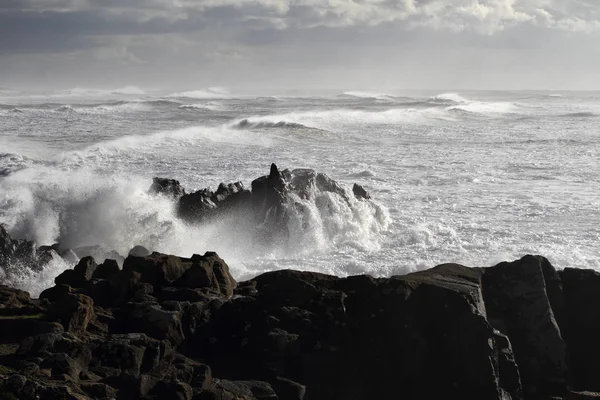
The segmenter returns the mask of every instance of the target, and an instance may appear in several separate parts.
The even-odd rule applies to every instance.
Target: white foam
[[[430,100],[437,101],[449,101],[457,103],[467,103],[470,101],[465,98],[457,93],[444,93],[431,97]]]
[[[290,217],[286,234],[279,240],[263,242],[257,239],[253,217],[249,215],[239,218],[225,218],[193,227],[176,218],[173,202],[166,198],[147,195],[149,180],[136,176],[101,176],[87,169],[68,172],[46,167],[39,167],[20,171],[0,181],[0,209],[6,213],[2,219],[8,225],[13,236],[33,240],[40,244],[60,243],[69,248],[97,244],[125,255],[131,247],[139,244],[153,250],[186,256],[211,250],[217,251],[231,266],[236,276],[248,274],[247,265],[255,260],[294,259],[333,251],[340,247],[359,248],[366,252],[379,249],[380,233],[389,227],[390,219],[388,211],[376,202],[358,200],[348,192],[346,200],[339,195],[311,188],[309,200],[292,196],[287,207]],[[42,273],[24,272],[11,282],[35,294],[52,285],[53,278],[69,266],[64,263],[56,262],[50,264]]]
[[[405,108],[399,108],[382,111],[370,111],[343,109],[320,111],[300,112],[249,117],[242,120],[235,121],[231,126],[236,127],[267,127],[291,125],[301,125],[312,128],[337,132],[350,125],[365,125],[374,124],[378,125],[409,124],[415,123],[422,124],[433,123],[440,120],[453,120],[454,118],[443,110],[432,108],[425,109]]]

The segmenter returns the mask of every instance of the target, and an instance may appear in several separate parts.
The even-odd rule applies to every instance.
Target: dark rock
[[[124,263],[123,271],[127,272],[130,271],[140,273],[140,281],[148,283],[156,288],[160,288],[164,287],[180,278],[192,265],[191,260],[155,252],[150,255],[144,257],[128,256]]]
[[[275,164],[271,164],[270,174],[254,180],[251,185],[252,192],[251,201],[251,205],[254,217],[257,223],[266,223],[269,225],[277,226],[285,223],[285,201],[287,192],[286,181]]]
[[[39,299],[48,299],[51,303],[55,302],[67,294],[72,293],[74,289],[67,285],[60,284],[45,290],[40,294]]]
[[[556,320],[548,294],[545,276],[542,265],[548,262],[541,257],[528,256],[511,263],[501,263],[494,267],[486,269],[482,281],[482,286],[488,318],[494,327],[510,338],[519,369],[525,396],[542,394],[548,396],[555,395],[562,396],[566,391],[568,381],[567,358],[567,348]],[[559,295],[558,287],[553,295]]]
[[[93,279],[108,279],[116,275],[120,272],[119,266],[115,260],[106,259],[103,264],[99,265],[95,270],[92,276]]]
[[[203,256],[195,254],[191,257],[192,265],[178,280],[174,282],[174,286],[188,288],[206,288],[226,296],[230,297],[233,293],[236,283],[229,271],[227,264],[214,252],[206,252]]]
[[[115,325],[120,332],[142,332],[153,338],[170,341],[173,345],[179,345],[183,340],[183,335],[180,312],[166,310],[158,304],[150,303],[131,303],[117,312],[116,317]]]
[[[6,383],[7,389],[17,392],[22,391],[25,386],[27,383],[27,379],[24,375],[14,374],[16,375],[12,375],[7,379]]]
[[[357,199],[371,199],[371,197],[369,193],[361,186],[357,184],[353,184],[353,193]]]
[[[164,343],[140,333],[128,333],[130,334],[112,335],[94,351],[94,358],[100,367],[116,368],[122,374],[133,376],[152,372],[170,352],[170,348]]]
[[[21,290],[12,288],[4,285],[0,285],[0,309],[7,308],[18,308],[30,305],[31,303],[31,299],[29,293]]]
[[[306,392],[306,387],[298,383],[285,378],[277,377],[274,383],[273,387],[279,399],[280,400],[303,400]]]
[[[156,195],[158,194],[167,196],[172,198],[177,199],[186,194],[185,189],[181,186],[179,181],[171,179],[162,178],[154,177],[153,182],[151,186],[148,191],[149,194]]]
[[[93,398],[98,399],[117,399],[117,391],[113,388],[105,384],[101,383],[82,383],[81,388],[86,394]]]
[[[128,256],[143,257],[149,256],[151,253],[148,249],[140,245],[136,245],[138,246],[135,246],[129,251]]]
[[[66,285],[77,288],[85,286],[87,282],[91,280],[97,267],[95,260],[91,256],[87,256],[80,259],[79,263],[75,266],[73,270],[67,270],[54,279],[57,285]]]
[[[196,223],[201,222],[213,215],[214,210],[216,210],[217,206],[212,199],[214,193],[206,188],[192,193],[184,195],[179,199],[177,211],[179,217],[187,221]]]
[[[565,332],[565,338],[569,347],[571,371],[573,376],[573,389],[578,390],[586,390],[600,393],[600,382],[598,378],[600,374],[600,344],[598,340],[600,333],[600,309],[595,305],[600,304],[600,273],[590,269],[581,269],[567,268],[561,272],[561,276],[568,313],[567,317],[568,323],[568,328]]]
[[[191,400],[193,396],[193,392],[192,387],[188,384],[184,382],[174,381],[164,381],[164,380],[157,383],[157,384],[153,389],[150,395],[151,398],[160,399],[187,400]]]
[[[93,301],[90,297],[80,294],[67,293],[49,306],[48,309],[48,313],[59,320],[67,332],[80,333],[86,330],[88,325],[94,316],[94,305]]]
[[[111,259],[116,260],[118,264],[122,264],[124,257],[115,251],[99,245],[92,246],[85,246],[76,248],[72,250],[77,257],[81,259],[85,257],[92,257],[99,262],[103,262],[107,259]]]
[[[269,384],[265,382],[255,381],[239,381],[217,380],[216,379],[214,388],[210,392],[216,397],[210,397],[205,395],[200,399],[245,400],[278,400],[277,396]]]

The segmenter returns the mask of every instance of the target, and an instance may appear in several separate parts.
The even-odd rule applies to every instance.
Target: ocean
[[[545,255],[557,268],[572,267],[600,269],[600,165],[600,92],[578,92],[392,91],[388,93],[344,92],[318,94],[286,93],[247,93],[217,88],[171,93],[129,87],[116,90],[76,89],[46,93],[0,90],[0,220],[14,237],[35,240],[40,246],[55,243],[71,248],[100,244],[125,255],[135,245],[183,256],[215,250],[228,262],[235,279],[247,279],[266,271],[289,268],[341,275],[370,274],[376,276],[403,274],[450,262],[481,268],[528,254]],[[347,204],[318,195],[306,208],[309,215],[290,223],[288,240],[258,244],[253,229],[230,220],[192,226],[176,218],[172,201],[147,194],[154,176],[178,179],[188,192],[240,180],[248,187],[253,179],[268,173],[272,162],[283,168],[310,168],[323,172],[350,190],[354,182],[371,192],[372,202]],[[6,282],[36,294],[53,284],[54,277],[71,265],[55,260],[39,272],[28,270]]]

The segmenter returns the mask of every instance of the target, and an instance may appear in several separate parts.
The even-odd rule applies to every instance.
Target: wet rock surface
[[[114,260],[97,265],[92,257],[84,257],[75,268],[57,276],[57,285],[44,291],[39,299],[32,299],[26,292],[0,285],[0,395],[4,398],[33,399],[264,399],[301,400],[397,398],[402,399],[581,399],[598,397],[597,335],[600,331],[598,304],[600,273],[574,269],[558,271],[543,257],[530,256],[484,269],[446,263],[426,271],[387,278],[375,278],[364,275],[343,278],[316,273],[285,270],[266,273],[246,282],[235,282],[224,260],[212,252],[187,258],[157,253],[131,252],[121,270]]]

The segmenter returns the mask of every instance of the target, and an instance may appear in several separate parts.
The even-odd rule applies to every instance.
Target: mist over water
[[[597,244],[600,239],[598,185],[600,179],[598,166],[600,97],[592,93],[517,92],[429,93],[377,93],[350,91],[327,96],[255,96],[214,88],[159,95],[131,87],[105,91],[81,89],[45,94],[18,93],[0,94],[0,218],[13,236],[37,241],[39,245],[60,242],[65,248],[99,244],[125,255],[134,244],[184,256],[215,249],[229,264],[235,277],[241,280],[272,269],[293,268],[343,275],[366,273],[378,276],[400,274],[452,261],[471,266],[488,266],[529,253],[545,255],[558,267],[600,268]],[[314,192],[311,200],[295,199],[304,211],[293,214],[288,227],[289,239],[266,244],[257,242],[251,221],[226,219],[199,226],[190,226],[175,217],[172,201],[146,194],[154,176],[176,178],[190,191],[239,180],[248,187],[253,179],[266,174],[272,161],[282,168],[308,167],[327,174],[350,190],[355,181],[370,191],[373,202],[346,201],[329,193]],[[53,277],[68,266],[58,261],[39,274],[26,273],[14,284],[36,293],[52,284]]]

